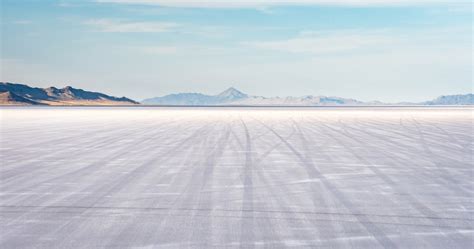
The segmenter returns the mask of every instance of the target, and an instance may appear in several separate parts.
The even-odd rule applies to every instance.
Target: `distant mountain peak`
[[[248,97],[248,95],[243,93],[242,92],[238,90],[233,87],[231,87],[217,95],[217,97],[221,98],[234,99],[239,99]]]
[[[249,96],[241,92],[233,87],[231,87],[216,95],[209,95],[198,93],[185,93],[171,94],[160,97],[146,99],[141,102],[145,104],[166,105],[218,105],[235,102],[236,101],[242,101],[248,98]]]
[[[240,91],[233,87],[230,87],[224,91],[222,92],[240,92]]]

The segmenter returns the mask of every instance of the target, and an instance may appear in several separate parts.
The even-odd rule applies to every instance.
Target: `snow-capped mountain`
[[[249,96],[232,87],[219,94],[215,95],[207,95],[199,93],[182,93],[166,95],[166,96],[152,98],[143,100],[141,103],[147,105],[221,105],[232,104],[233,102],[240,101],[249,97]]]
[[[171,94],[161,97],[152,98],[144,100],[140,103],[148,105],[214,105],[215,101],[213,96],[206,95],[199,93],[180,93],[176,94]]]
[[[422,104],[431,105],[474,105],[474,94],[465,94],[463,95],[449,95],[441,96],[433,100],[425,102]]]
[[[360,105],[365,103],[352,99],[341,98],[339,97],[315,96],[307,95],[309,96],[295,97],[270,97],[270,98],[258,96],[250,96],[244,99],[238,100],[232,102],[233,105],[257,105],[280,106],[278,105],[287,106],[308,106],[341,105]]]
[[[196,106],[219,105],[225,105],[234,106],[238,105],[245,106],[353,106],[368,105],[372,106],[383,105],[474,105],[474,94],[440,96],[434,100],[417,103],[413,103],[407,102],[390,104],[378,101],[364,102],[354,99],[348,98],[321,96],[314,96],[310,95],[298,97],[268,97],[248,95],[230,86],[230,88],[216,95],[207,95],[199,93],[184,93],[172,94],[161,97],[152,98],[143,100],[141,103],[147,105],[185,105]]]
[[[206,95],[199,93],[186,93],[172,94],[161,97],[146,99],[141,102],[142,104],[151,105],[226,105],[273,106],[309,106],[332,105],[361,105],[365,103],[353,99],[349,99],[337,97],[317,96],[311,96],[311,95],[300,97],[273,97],[251,96],[244,93],[232,87],[216,95]]]
[[[237,101],[245,99],[249,97],[248,95],[243,93],[232,87],[229,88],[223,92],[215,96],[218,101],[219,99],[219,102],[230,102]]]

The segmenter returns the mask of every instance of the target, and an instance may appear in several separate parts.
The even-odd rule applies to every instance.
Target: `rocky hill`
[[[62,88],[51,87],[47,88],[41,88],[31,87],[27,85],[21,84],[0,82],[0,104],[3,105],[134,105],[140,103],[125,97],[114,97],[101,93],[88,91],[71,87],[69,86]]]

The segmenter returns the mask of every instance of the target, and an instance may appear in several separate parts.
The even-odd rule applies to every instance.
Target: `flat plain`
[[[473,248],[474,233],[474,169],[473,156],[474,126],[473,109],[464,107],[429,107],[267,108],[236,108],[80,107],[45,107],[41,108],[5,107],[0,110],[1,129],[0,134],[0,248],[335,248]]]

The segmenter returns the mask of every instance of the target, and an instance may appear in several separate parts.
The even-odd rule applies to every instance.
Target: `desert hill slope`
[[[14,83],[0,82],[0,104],[3,105],[134,105],[140,103],[125,97],[117,97],[111,96],[101,93],[88,91],[71,87],[69,86],[62,88],[51,87],[47,88],[41,88],[31,87],[27,85]]]

